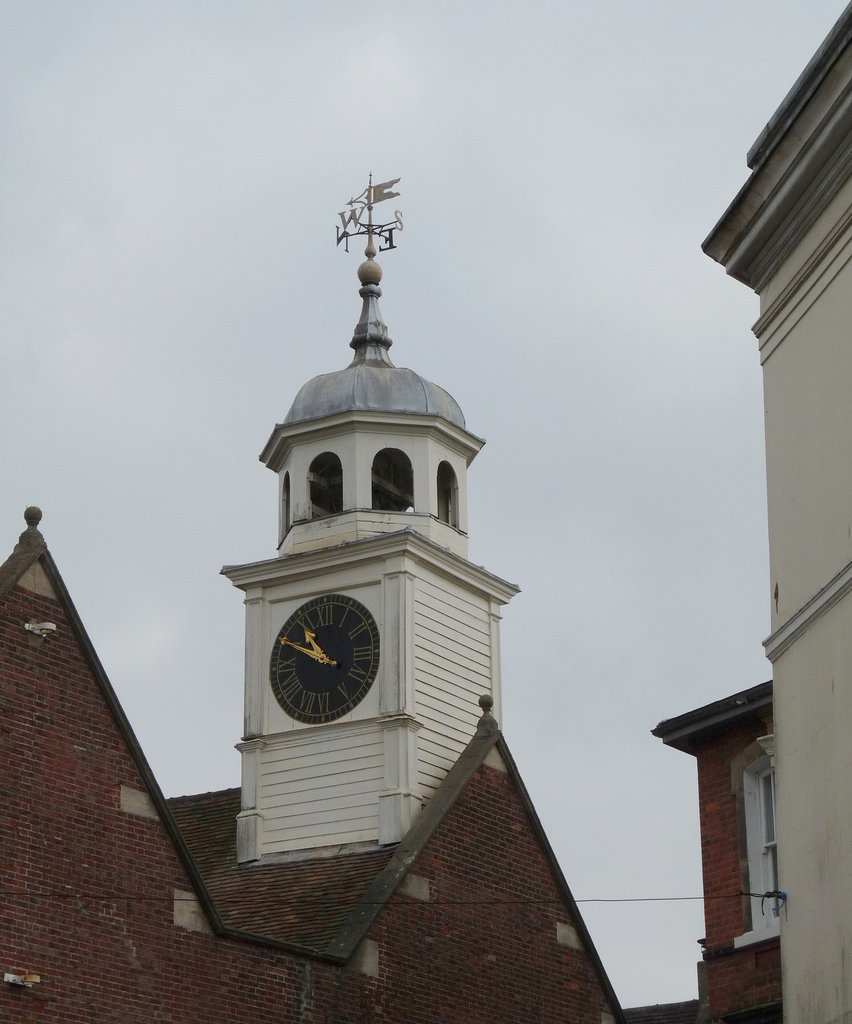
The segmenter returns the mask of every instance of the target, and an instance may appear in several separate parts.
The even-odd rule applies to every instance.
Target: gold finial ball
[[[382,268],[371,258],[361,263],[357,272],[359,280],[362,285],[371,284],[378,285],[382,277]]]

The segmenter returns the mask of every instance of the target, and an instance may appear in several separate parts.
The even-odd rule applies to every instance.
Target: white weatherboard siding
[[[262,854],[363,841],[376,838],[378,826],[377,792],[382,790],[384,775],[382,738],[371,723],[360,723],[337,730],[326,730],[323,735],[304,733],[289,736],[283,742],[267,741],[262,764],[260,784],[260,806],[265,821]]]
[[[422,795],[427,797],[437,787],[472,735],[480,713],[478,699],[484,693],[493,693],[492,674],[493,661],[490,614],[487,601],[463,590],[452,581],[418,580],[415,601],[414,631],[415,653],[415,714],[422,727],[418,735],[418,772]]]
[[[397,842],[413,823],[422,802],[434,792],[471,739],[481,713],[478,702],[483,693],[493,696],[495,717],[500,721],[499,628],[500,610],[518,589],[411,529],[299,553],[229,570],[229,577],[246,591],[246,730],[243,744],[243,802],[238,829],[240,861],[247,862],[269,855],[348,844]],[[375,683],[365,698],[342,719],[318,726],[292,720],[277,703],[269,684],[269,655],[281,625],[302,603],[321,592],[346,593],[363,603],[374,615],[381,639],[381,658]]]

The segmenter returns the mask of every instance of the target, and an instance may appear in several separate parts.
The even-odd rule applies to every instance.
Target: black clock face
[[[380,649],[378,630],[372,615],[362,604],[348,596],[333,594],[315,598],[303,605],[289,617],[282,627],[273,646],[270,665],[270,683],[278,703],[289,716],[303,723],[318,724],[333,721],[347,714],[366,696],[377,674]]]

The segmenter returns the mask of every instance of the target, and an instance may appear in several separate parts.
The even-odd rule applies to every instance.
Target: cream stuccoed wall
[[[852,472],[849,465],[852,440],[852,216],[852,181],[847,183],[774,278],[773,287],[761,296],[761,316],[754,328],[760,344],[764,376],[767,483],[773,633],[852,560]]]
[[[846,597],[818,618],[774,663],[776,748],[780,887],[788,892],[788,900],[781,917],[783,987],[786,1024],[832,1023],[852,1021],[852,973],[850,961],[852,929],[852,692],[852,597]]]
[[[763,362],[770,567],[771,634],[766,646],[774,677],[780,887],[789,893],[781,919],[784,1011],[787,1024],[852,1022],[852,832],[852,595],[846,594],[852,583],[852,261],[852,183],[847,181],[761,292],[761,315],[755,327]]]
[[[852,262],[852,4],[848,6],[749,150],[749,177],[703,244],[704,251],[760,296],[760,316],[754,327],[763,366],[770,566],[771,632],[764,647],[773,667],[779,885],[788,895],[781,913],[782,992],[785,1024],[852,1024],[852,642]]]

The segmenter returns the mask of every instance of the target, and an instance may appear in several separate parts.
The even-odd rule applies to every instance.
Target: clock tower
[[[375,261],[374,235],[393,245],[392,225],[372,225],[372,205],[391,196],[391,182],[369,187],[346,214],[341,239],[367,234],[366,260],[358,267],[362,311],[350,344],[355,353],[347,368],[315,377],[301,388],[284,420],[273,429],[260,458],[278,476],[278,557],[222,570],[246,596],[245,723],[242,743],[242,808],[238,820],[238,857],[241,862],[304,856],[398,842],[467,744],[481,713],[476,700],[485,692],[494,699],[494,714],[500,719],[499,623],[502,609],[518,589],[467,560],[467,468],[485,442],[468,431],[460,407],[446,391],[390,360],[391,342],[379,308],[381,269]]]

